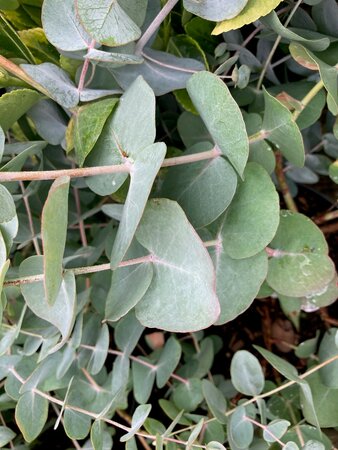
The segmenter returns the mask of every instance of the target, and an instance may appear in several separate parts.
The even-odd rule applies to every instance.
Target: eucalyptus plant
[[[297,211],[297,185],[316,182],[323,175],[337,184],[338,135],[337,43],[338,6],[334,0],[201,0],[95,0],[0,0],[0,84],[4,91],[0,99],[0,276],[1,308],[0,373],[2,381],[0,400],[0,447],[30,449],[46,429],[62,427],[70,448],[100,450],[115,447],[169,449],[194,448],[244,450],[251,448],[330,449],[332,444],[320,428],[338,427],[338,335],[336,327],[299,344],[294,353],[308,363],[302,374],[292,364],[269,350],[257,346],[235,352],[229,369],[218,375],[211,371],[215,357],[226,345],[211,327],[228,324],[249,308],[257,298],[277,297],[284,311],[295,319],[303,311],[312,311],[332,304],[338,296],[337,276],[324,235],[312,220]],[[264,359],[286,379],[277,386],[266,378],[260,362]]]

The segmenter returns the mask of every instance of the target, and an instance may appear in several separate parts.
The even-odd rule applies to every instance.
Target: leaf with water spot
[[[275,252],[269,261],[269,268],[267,278],[267,282],[274,290],[283,295],[293,297],[312,296],[315,294],[320,294],[327,286],[333,278],[335,274],[334,265],[328,255],[328,248],[323,234],[319,228],[308,218],[302,214],[285,211],[281,213],[280,223],[275,237],[270,245]]]
[[[217,320],[219,313],[219,305],[215,290],[215,276],[211,260],[202,242],[188,221],[182,210],[177,203],[166,199],[158,199],[149,201],[135,236],[141,244],[150,251],[153,256],[152,262],[154,270],[154,274],[151,284],[142,300],[136,305],[136,315],[143,325],[178,332],[193,331],[208,327]]]

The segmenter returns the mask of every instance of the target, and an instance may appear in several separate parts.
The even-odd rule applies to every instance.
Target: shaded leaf
[[[63,277],[60,290],[53,305],[48,305],[45,295],[44,287],[42,281],[38,281],[34,283],[26,284],[21,285],[22,293],[29,308],[33,311],[35,315],[54,325],[62,333],[62,340],[56,346],[49,350],[49,353],[55,352],[62,347],[69,337],[72,330],[75,318],[76,295],[75,286],[75,278],[73,272],[66,272]],[[20,276],[22,277],[39,275],[43,273],[43,257],[39,256],[33,256],[24,260],[20,266]]]
[[[36,63],[31,52],[20,38],[15,30],[2,14],[0,14],[0,36],[2,48],[8,50],[13,53],[15,57],[21,58],[32,64]]]
[[[243,118],[239,108],[237,104],[232,97],[226,85],[215,75],[203,71],[192,76],[187,84],[187,90],[196,108],[199,112],[203,120],[215,143],[221,151],[229,160],[236,170],[242,176],[248,158],[249,150],[248,139]]]
[[[295,122],[291,113],[285,106],[272,96],[265,90],[264,91],[265,107],[262,128],[262,133],[266,134],[268,140],[275,144],[276,146],[291,163],[299,167],[304,166],[305,156],[302,136],[296,123]]]
[[[223,158],[221,156],[211,159],[170,168],[165,178],[161,191],[161,196],[175,200],[179,203],[184,210],[189,220],[195,228],[200,228],[209,224],[218,218],[229,205],[235,193],[237,184],[237,176],[231,165]],[[182,154],[194,154],[205,151],[211,150],[212,145],[208,143],[198,143]],[[215,195],[215,192],[222,192],[222,195]]]
[[[144,362],[149,365],[144,365],[134,360],[132,362],[132,369],[133,387],[134,397],[138,403],[142,404],[147,402],[151,394],[155,380],[156,370],[156,366],[153,365],[149,359],[142,357],[137,357]]]
[[[238,259],[250,257],[260,252],[270,243],[274,236],[278,227],[279,219],[279,199],[274,185],[266,171],[261,166],[253,162],[248,163],[244,173],[244,181],[240,181],[234,199],[226,213],[220,234],[224,251],[231,257]]]
[[[208,380],[204,379],[202,382],[202,389],[204,397],[207,403],[208,407],[215,418],[222,424],[226,424],[227,420],[225,413],[227,409],[227,404],[223,392],[219,389],[212,383]]]
[[[37,102],[38,102],[41,97],[39,93],[33,90],[29,89],[17,89],[10,92],[3,94],[0,98],[0,125],[5,133],[20,117],[21,117]]]
[[[0,172],[11,171],[20,171],[28,158],[38,154],[46,147],[47,143],[43,141],[31,141],[33,142],[15,143],[11,144],[7,144],[5,148],[7,153],[16,154],[13,158],[0,168]]]
[[[211,250],[211,255],[214,262],[216,273],[216,290],[219,300],[221,309],[221,313],[215,324],[218,325],[231,321],[248,308],[256,297],[262,284],[266,277],[268,269],[268,260],[265,250],[249,258],[239,259],[234,259],[227,255],[223,249],[222,243]]]
[[[192,74],[205,68],[204,64],[199,61],[189,58],[183,58],[177,57],[169,53],[159,51],[148,48],[143,50],[142,55],[145,61],[141,64],[135,65],[129,65],[119,68],[109,69],[118,83],[123,89],[127,89],[140,74],[152,88],[156,96],[160,96],[172,91],[185,88],[188,80]]]
[[[0,446],[1,448],[6,446],[9,442],[15,438],[16,434],[15,432],[14,432],[9,428],[5,426],[0,426]]]
[[[154,181],[163,161],[166,151],[166,145],[163,143],[156,143],[136,152],[131,152],[130,184],[127,197],[124,206],[120,223],[114,243],[111,255],[111,266],[114,270],[124,257],[130,245],[142,216],[147,201]]]
[[[338,351],[337,344],[338,328],[330,328],[325,334],[322,339],[319,347],[318,356],[321,363],[332,358],[337,357],[336,360],[325,366],[319,371],[320,377],[323,383],[328,387],[338,389]]]
[[[159,200],[151,200],[148,204],[136,234],[138,241],[151,252],[154,275],[150,286],[142,300],[136,305],[136,315],[143,325],[172,331],[192,331],[206,327],[215,322],[219,314],[219,305],[214,290],[214,273],[211,260],[205,248],[186,218],[180,207],[174,202],[164,199]]]
[[[103,129],[105,123],[108,117],[112,112],[117,101],[117,99],[107,99],[84,106],[81,106],[74,114],[74,143],[77,160],[80,167],[83,165],[84,161],[96,143]]]
[[[70,180],[69,177],[60,177],[55,180],[50,189],[45,203],[42,212],[41,229],[43,246],[44,278],[45,295],[49,305],[53,305],[59,292],[62,281],[62,276],[63,268],[62,264],[66,241],[68,218],[68,197]]]
[[[144,328],[139,322],[136,318],[134,313],[130,312],[129,314],[119,321],[115,329],[114,337],[117,346],[121,350],[127,355],[131,354],[138,342],[144,329]]]

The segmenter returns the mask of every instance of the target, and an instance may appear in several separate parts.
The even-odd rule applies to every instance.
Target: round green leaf
[[[254,428],[251,422],[246,419],[246,411],[243,406],[239,406],[230,417],[227,427],[229,442],[230,446],[239,449],[247,449],[251,443],[253,439]]]
[[[259,394],[262,392],[264,385],[264,375],[260,364],[257,358],[246,350],[241,350],[236,352],[231,362],[230,370],[232,383],[238,391],[246,395],[254,396]]]
[[[217,219],[225,210],[229,205],[235,193],[237,185],[237,177],[235,172],[231,165],[222,157],[218,157],[203,161],[170,168],[165,178],[160,195],[177,201],[184,210],[189,220],[195,228],[200,228],[209,224]],[[208,143],[201,143],[195,145],[183,154],[189,155],[209,150],[213,147]]]
[[[151,252],[154,275],[149,288],[142,299],[136,306],[136,315],[140,322],[145,326],[180,332],[193,331],[207,327],[216,321],[220,311],[219,303],[215,293],[215,275],[210,257],[202,242],[188,221],[182,210],[176,202],[164,199],[149,201],[135,236],[141,244]]]
[[[239,182],[238,188],[234,198],[226,213],[221,233],[222,243],[225,252],[231,257],[236,259],[247,258],[256,254],[263,250],[272,240],[276,232],[279,221],[279,199],[275,187],[266,171],[256,163],[252,162],[247,164],[244,174],[244,181]]]
[[[172,399],[179,410],[183,410],[187,412],[194,411],[203,399],[202,387],[202,383],[200,379],[195,378],[191,378],[185,383],[180,383],[173,392]]]
[[[280,224],[275,237],[270,246],[275,250],[269,262],[269,267],[267,279],[268,284],[276,291],[281,294],[292,297],[310,296],[314,294],[319,294],[323,291],[333,278],[335,273],[334,266],[331,260],[327,255],[327,244],[323,235],[319,228],[309,219],[302,214],[284,211],[281,214]]]

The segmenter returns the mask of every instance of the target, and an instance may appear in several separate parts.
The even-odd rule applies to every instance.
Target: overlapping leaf
[[[298,297],[311,295],[322,292],[335,275],[334,265],[328,255],[328,251],[327,244],[323,235],[319,228],[308,218],[300,214],[285,211],[281,213],[280,224],[275,237],[270,246],[275,249],[275,253],[269,261],[269,267],[267,279],[269,285],[280,294]]]
[[[249,150],[248,139],[243,118],[239,108],[237,104],[232,97],[227,87],[217,76],[207,72],[201,72],[192,76],[187,84],[187,90],[196,108],[199,112],[203,120],[215,143],[221,151],[229,160],[241,177],[247,161]]]
[[[211,21],[219,21],[223,20],[230,19],[237,16],[243,9],[248,2],[248,0],[238,0],[240,1],[232,0],[204,0],[197,2],[193,0],[184,0],[184,7],[190,12],[198,16]]]
[[[19,89],[3,94],[0,98],[0,126],[5,132],[21,117],[36,103],[40,100],[41,96],[38,92],[30,89]]]
[[[145,326],[180,332],[197,330],[206,327],[215,322],[219,314],[219,304],[214,289],[215,278],[211,260],[205,248],[186,218],[178,204],[169,200],[163,199],[159,200],[151,200],[147,206],[136,234],[137,238],[142,245],[150,251],[153,256],[154,275],[150,286],[142,300],[136,305],[136,314],[138,318]]]

